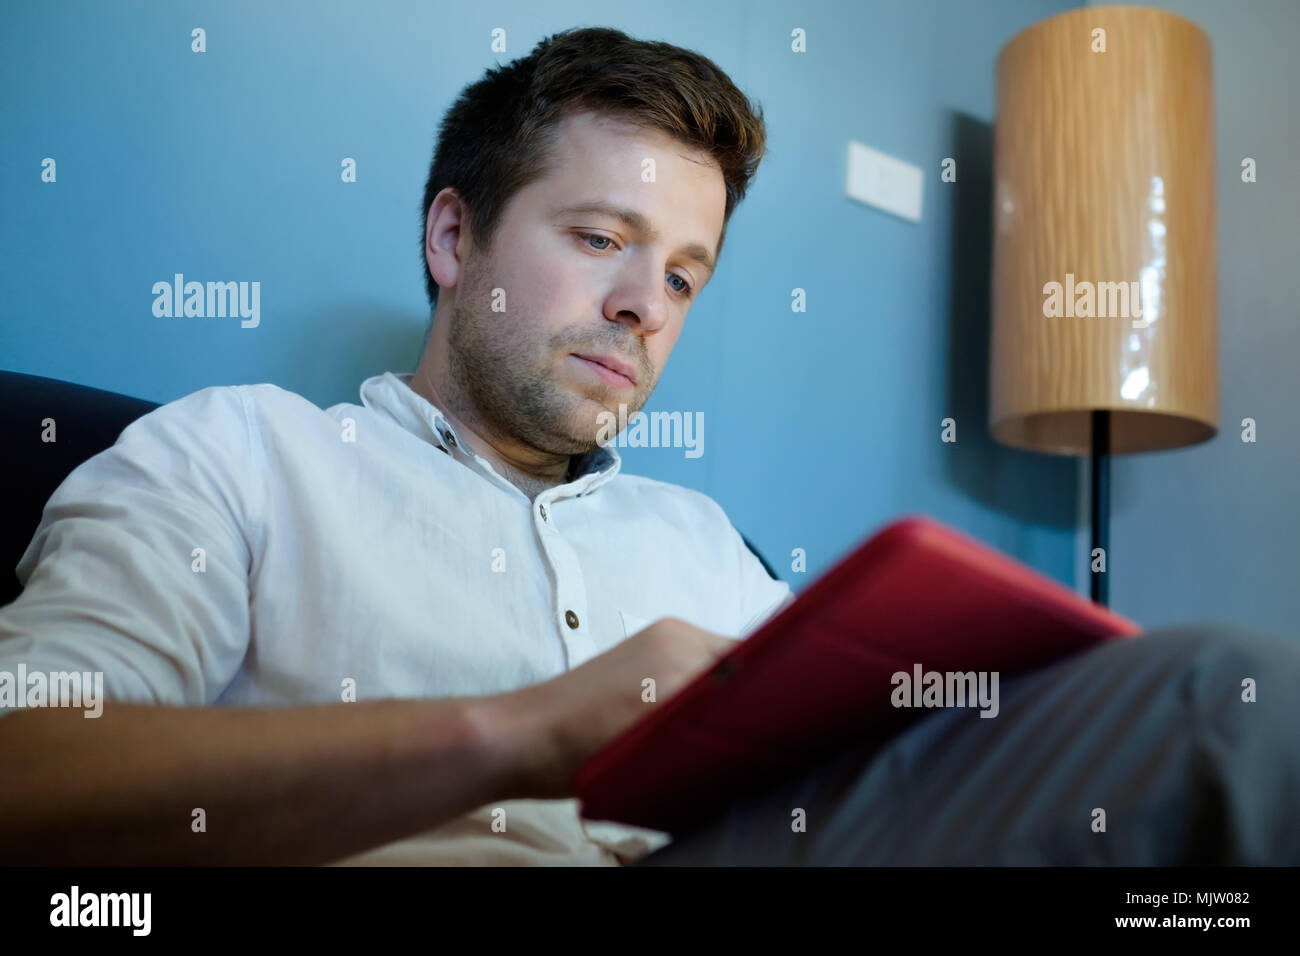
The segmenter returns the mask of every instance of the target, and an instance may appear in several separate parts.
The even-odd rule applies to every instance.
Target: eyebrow
[[[658,231],[652,227],[648,219],[641,213],[633,209],[616,205],[608,202],[595,200],[577,203],[556,208],[551,213],[555,216],[578,213],[596,214],[610,217],[619,220],[629,228],[642,234],[652,242],[659,237]],[[698,243],[691,243],[681,248],[680,252],[704,266],[711,276],[715,269],[715,257],[705,246]]]

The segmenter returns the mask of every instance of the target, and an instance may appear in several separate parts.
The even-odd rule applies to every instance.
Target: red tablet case
[[[932,712],[932,708],[895,707],[891,702],[896,671],[998,671],[1000,681],[1107,641],[1138,636],[1141,628],[1010,558],[931,519],[911,515],[893,522],[863,543],[780,612],[675,695],[651,707],[650,713],[593,756],[576,774],[573,787],[585,817],[677,832],[709,817],[759,785],[807,766],[810,760],[871,733],[888,732]],[[968,708],[971,719],[981,719],[976,706]]]

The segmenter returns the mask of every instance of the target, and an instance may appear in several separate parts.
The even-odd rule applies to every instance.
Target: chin
[[[616,435],[618,418],[617,405],[611,410],[605,403],[593,400],[582,402],[582,408],[572,416],[565,431],[574,443],[576,450],[568,452],[571,454],[584,453],[596,447],[603,428],[608,422]]]

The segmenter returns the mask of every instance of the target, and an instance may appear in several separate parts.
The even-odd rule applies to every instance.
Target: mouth
[[[636,374],[630,365],[610,356],[590,356],[573,353],[573,357],[577,358],[581,363],[608,384],[618,388],[630,388],[636,386]]]

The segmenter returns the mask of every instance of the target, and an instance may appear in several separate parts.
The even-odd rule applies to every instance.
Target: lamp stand
[[[1092,544],[1089,556],[1089,566],[1091,574],[1091,599],[1102,606],[1108,606],[1107,570],[1093,570],[1097,549],[1101,549],[1104,569],[1109,567],[1108,541],[1110,464],[1109,433],[1110,421],[1109,411],[1093,409],[1091,413],[1091,532]]]

